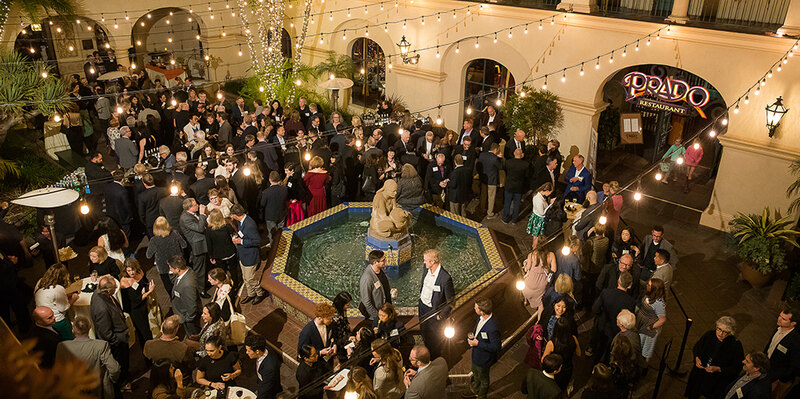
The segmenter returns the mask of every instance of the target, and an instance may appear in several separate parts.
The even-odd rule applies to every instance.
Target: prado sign
[[[658,101],[648,100],[643,98],[638,101],[639,106],[676,113],[682,115],[688,115],[688,109],[675,103],[684,102],[696,110],[704,120],[706,116],[702,109],[710,100],[710,93],[706,88],[699,86],[691,86],[685,81],[668,77],[662,78],[638,72],[630,72],[623,77],[622,84],[626,91],[626,101],[630,101],[645,95],[654,97]]]

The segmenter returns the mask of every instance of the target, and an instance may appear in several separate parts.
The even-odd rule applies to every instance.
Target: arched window
[[[515,80],[513,76],[506,67],[495,61],[488,59],[477,59],[470,62],[465,77],[465,109],[470,107],[475,111],[480,111],[488,104],[497,100],[498,96],[501,100],[505,100],[508,93],[513,90],[515,84]]]
[[[354,42],[351,53],[351,57],[355,65],[356,69],[352,96],[354,104],[369,108],[376,107],[379,102],[383,99],[385,90],[385,78],[386,74],[385,67],[385,56],[383,50],[377,43],[370,39],[366,38],[359,38]]]

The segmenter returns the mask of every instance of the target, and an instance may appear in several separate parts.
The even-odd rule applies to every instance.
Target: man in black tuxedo
[[[446,181],[447,194],[449,198],[450,207],[450,211],[456,214],[466,217],[466,205],[471,199],[472,195],[472,170],[465,166],[462,157],[454,157],[454,163],[455,167],[448,177]]]
[[[112,181],[111,173],[103,166],[103,155],[99,152],[94,152],[88,157],[89,161],[85,167],[85,173],[86,177],[89,182],[89,194],[87,199],[91,204],[93,209],[98,210],[102,209],[102,200],[105,194],[105,186]]]
[[[795,379],[800,373],[800,335],[796,328],[800,315],[800,308],[793,308],[789,306],[785,306],[780,313],[777,320],[777,330],[765,347],[765,352],[769,358],[770,366],[768,377],[772,384],[772,390],[776,397],[780,398],[785,395]]]
[[[524,154],[522,149],[515,149],[513,153],[513,158],[505,160],[505,166],[506,176],[504,194],[504,205],[501,217],[504,223],[517,223],[519,220],[519,211],[522,195],[528,191],[528,187],[530,168],[528,163],[523,159]]]
[[[481,185],[480,198],[481,206],[486,212],[486,216],[489,218],[497,217],[494,211],[497,189],[499,182],[499,173],[502,168],[502,159],[499,145],[493,142],[489,151],[483,152],[479,155],[478,164],[479,177]]]
[[[190,190],[200,204],[207,205],[209,202],[208,192],[210,189],[215,187],[215,181],[213,177],[207,177],[205,170],[201,167],[195,167],[195,175],[196,181],[190,186]]]
[[[281,182],[280,174],[276,171],[272,171],[269,175],[270,186],[263,190],[261,194],[260,204],[260,208],[263,212],[268,240],[268,246],[273,246],[273,235],[275,230],[283,228],[285,224],[287,214],[288,194],[288,188],[284,185],[280,184]]]
[[[274,399],[282,390],[280,378],[280,372],[281,358],[279,353],[268,350],[267,343],[263,336],[256,334],[249,334],[245,339],[245,351],[248,357],[256,362],[257,392],[257,399]]]
[[[43,353],[39,367],[47,369],[52,368],[55,360],[55,355],[58,343],[62,340],[61,336],[53,327],[55,320],[54,312],[49,308],[45,306],[37,306],[34,310],[32,314],[34,322],[34,326],[31,330],[31,337],[36,338],[36,343],[33,350]]]
[[[507,160],[508,159],[512,158],[515,150],[518,149],[522,149],[524,159],[525,145],[525,132],[518,128],[512,140],[507,141],[505,148],[504,154]]]
[[[127,190],[123,187],[122,182],[124,179],[124,171],[120,170],[115,170],[112,174],[114,181],[105,186],[105,192],[106,206],[105,210],[106,214],[117,222],[127,237],[131,237],[131,224],[133,221],[133,216],[131,212],[131,205]]]
[[[446,195],[445,187],[447,186],[446,181],[450,175],[451,169],[445,162],[446,158],[444,153],[438,153],[436,156],[436,163],[430,163],[426,170],[425,179],[428,188],[432,196],[433,204],[443,209]]]
[[[424,320],[420,325],[424,343],[429,349],[433,358],[439,357],[441,353],[441,345],[443,341],[442,332],[445,320],[449,317],[452,305],[451,301],[455,295],[453,282],[451,276],[440,264],[439,250],[430,249],[424,252],[424,262],[426,269],[422,277],[422,285],[418,307],[418,315],[420,320]]]
[[[156,187],[152,176],[148,173],[142,177],[142,182],[145,189],[137,196],[136,201],[138,213],[140,221],[145,227],[148,237],[152,238],[153,234],[153,225],[156,219],[160,216],[159,209],[159,201],[164,195],[163,190]]]
[[[503,123],[501,114],[499,114],[493,105],[487,105],[484,113],[482,113],[482,120],[481,126],[489,127],[490,125],[494,127],[494,129],[490,128],[498,139],[503,138],[507,138],[506,135],[504,123]]]

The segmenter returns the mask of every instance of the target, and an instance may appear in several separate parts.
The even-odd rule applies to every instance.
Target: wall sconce
[[[416,53],[413,55],[409,55],[409,51],[412,45],[407,40],[403,34],[400,43],[397,44],[400,49],[400,53],[402,60],[404,64],[417,64],[419,60],[420,55]]]
[[[782,101],[782,97],[779,96],[775,102],[769,106],[765,107],[767,121],[766,125],[769,130],[769,137],[772,138],[776,130],[779,125],[782,118],[789,110],[783,106]]]

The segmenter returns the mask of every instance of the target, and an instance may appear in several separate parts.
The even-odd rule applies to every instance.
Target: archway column
[[[689,20],[688,15],[689,0],[674,0],[672,10],[670,16],[666,18],[666,21],[681,24],[685,24]]]
[[[595,12],[599,9],[595,0],[568,0],[560,2],[557,6],[557,10],[564,11],[568,11],[589,14]]]
[[[790,2],[785,21],[782,27],[778,29],[778,33],[784,35],[795,36],[800,34],[800,1],[794,0]]]
[[[596,171],[594,167],[597,157],[597,135],[592,131],[596,131],[599,123],[600,114],[610,104],[602,102],[594,104],[576,101],[566,98],[560,98],[559,103],[562,107],[564,115],[564,125],[557,138],[561,144],[561,153],[566,157],[568,153],[572,155],[581,154],[586,157],[586,165],[594,175]],[[565,163],[566,167],[570,166]]]

